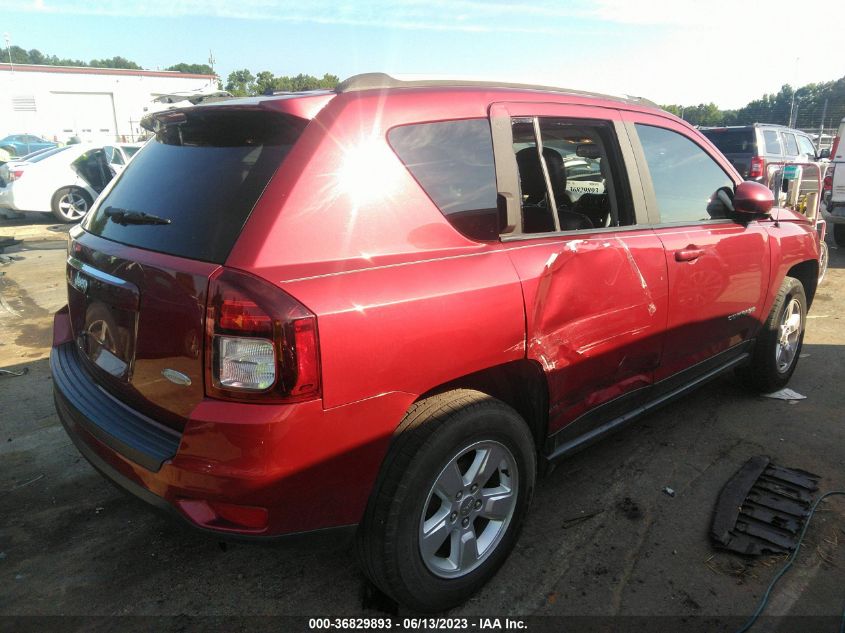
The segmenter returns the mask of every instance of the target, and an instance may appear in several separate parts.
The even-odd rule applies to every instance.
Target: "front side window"
[[[733,181],[711,156],[686,136],[664,128],[641,124],[635,124],[652,180],[661,223],[693,222],[725,218],[727,211],[716,194],[723,187],[730,196],[733,192]]]
[[[776,130],[764,130],[763,133],[765,146],[767,154],[774,154],[779,155],[783,154],[780,138]]]
[[[527,117],[512,119],[513,148],[516,157],[521,191],[522,233],[531,233],[597,229],[634,224],[632,207],[628,197],[617,195],[624,189],[621,163],[619,159],[611,125],[607,122],[569,119]]]
[[[480,240],[497,240],[501,224],[497,204],[497,194],[491,130],[487,119],[469,119],[407,125],[390,129],[387,140],[399,158],[450,223],[465,236]]]
[[[816,155],[816,151],[814,146],[812,142],[808,137],[801,135],[797,137],[800,150],[802,154],[806,154],[810,159],[815,159]]]

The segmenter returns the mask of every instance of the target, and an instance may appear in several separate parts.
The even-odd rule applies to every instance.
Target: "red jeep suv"
[[[768,391],[785,385],[795,368],[817,277],[819,237],[803,216],[773,206],[771,193],[759,183],[745,182],[711,143],[692,127],[648,102],[544,87],[451,82],[404,82],[372,73],[354,77],[332,91],[238,99],[153,114],[144,123],[154,136],[103,194],[70,239],[67,264],[68,305],[56,314],[51,362],[58,415],[80,452],[110,480],[204,530],[260,538],[356,524],[362,570],[382,591],[415,610],[436,610],[459,604],[491,577],[513,546],[527,512],[538,470],[733,367],[755,388]]]

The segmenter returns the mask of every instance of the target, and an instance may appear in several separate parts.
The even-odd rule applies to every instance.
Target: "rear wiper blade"
[[[117,224],[126,225],[132,224],[145,225],[166,225],[172,223],[171,219],[161,217],[156,215],[109,206],[104,211],[105,216],[109,218]]]

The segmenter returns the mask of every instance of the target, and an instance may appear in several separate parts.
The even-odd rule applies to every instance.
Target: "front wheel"
[[[802,347],[806,321],[807,303],[804,287],[798,279],[786,277],[782,283],[768,318],[757,338],[751,362],[748,366],[741,369],[740,374],[751,387],[763,393],[769,393],[783,388],[788,382],[796,368]]]
[[[56,192],[53,197],[51,206],[54,216],[59,220],[66,223],[75,222],[81,220],[92,206],[93,201],[90,195],[84,190],[74,187],[63,187]]]
[[[817,282],[817,286],[821,284],[826,274],[829,263],[829,249],[827,244],[824,240],[820,242],[819,265],[819,272]]]
[[[364,571],[381,590],[408,608],[428,612],[451,608],[465,601],[491,578],[513,548],[531,499],[536,475],[536,459],[533,439],[525,422],[511,407],[485,394],[468,390],[457,390],[423,399],[408,412],[393,442],[358,533],[358,554]]]

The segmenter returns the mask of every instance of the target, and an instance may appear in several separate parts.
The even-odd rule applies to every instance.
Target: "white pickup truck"
[[[833,225],[835,243],[839,246],[845,246],[845,143],[842,142],[845,135],[845,117],[841,122],[834,141],[830,157],[831,165],[828,174],[831,180],[830,196],[826,203],[826,209],[822,206],[822,213],[824,218]]]

